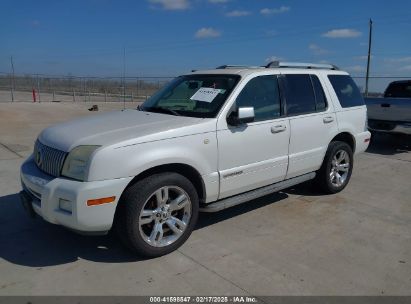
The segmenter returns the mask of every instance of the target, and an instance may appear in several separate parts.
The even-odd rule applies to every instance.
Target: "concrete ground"
[[[214,214],[201,214],[199,224],[187,242],[177,251],[164,257],[148,260],[136,258],[123,248],[114,236],[94,237],[81,236],[38,219],[30,220],[22,210],[17,194],[20,190],[19,166],[31,152],[36,135],[47,125],[82,115],[97,115],[86,110],[91,104],[49,103],[36,104],[24,103],[1,103],[0,111],[0,295],[240,295],[244,294],[259,295],[411,295],[411,142],[384,136],[377,137],[367,152],[357,157],[351,182],[342,193],[327,196],[318,194],[307,184],[256,200],[243,205]],[[99,105],[103,111],[122,107],[121,103]]]

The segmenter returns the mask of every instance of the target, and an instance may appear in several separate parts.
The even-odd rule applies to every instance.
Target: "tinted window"
[[[315,112],[316,107],[316,103],[313,88],[311,81],[310,76],[306,74],[291,74],[285,75],[286,85],[286,92],[287,114],[290,115],[294,115],[306,113]]]
[[[145,111],[157,112],[169,114],[170,113],[176,113],[179,115],[204,118],[215,117],[218,112],[237,83],[240,77],[235,75],[208,75],[195,74],[178,77],[176,78],[156,93],[143,103],[142,108]],[[203,92],[208,89],[213,93],[210,99],[205,99]]]
[[[337,95],[341,105],[343,108],[357,106],[364,105],[364,101],[360,92],[357,86],[349,75],[329,75],[328,77]]]
[[[311,75],[312,84],[313,84],[316,101],[316,111],[322,111],[326,109],[327,107],[327,101],[324,93],[323,88],[317,76],[313,75]]]
[[[273,75],[269,75],[267,76],[261,76],[254,78],[247,83],[237,98],[236,103],[236,107],[254,107],[255,115],[255,121],[273,119],[280,116],[280,97],[277,77]]]
[[[409,82],[394,82],[389,85],[384,95],[385,97],[404,98],[411,98],[411,81],[407,81]]]

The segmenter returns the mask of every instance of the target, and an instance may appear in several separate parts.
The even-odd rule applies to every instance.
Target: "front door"
[[[225,124],[217,130],[220,181],[220,199],[281,181],[285,178],[288,164],[288,147],[290,135],[290,128],[288,118],[283,117],[277,75],[265,75],[255,77],[248,81],[236,99],[234,108],[245,107],[254,107],[255,117],[254,122],[235,126]],[[219,119],[226,119],[226,116]]]

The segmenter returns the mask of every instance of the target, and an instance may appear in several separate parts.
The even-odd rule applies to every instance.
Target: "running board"
[[[216,212],[235,206],[266,195],[277,192],[290,187],[301,183],[315,178],[316,174],[317,173],[314,172],[306,174],[286,180],[267,186],[263,187],[240,194],[211,203],[199,209],[202,212]]]

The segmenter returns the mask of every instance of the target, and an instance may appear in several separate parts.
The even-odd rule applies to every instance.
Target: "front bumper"
[[[132,179],[131,177],[109,180],[86,182],[80,182],[61,177],[57,178],[50,176],[39,170],[31,155],[23,164],[21,168],[21,180],[26,207],[28,203],[32,208],[34,212],[50,223],[61,225],[73,230],[85,233],[100,233],[108,231],[112,227],[115,212],[118,201],[122,193]],[[95,199],[115,196],[114,202],[93,206],[87,206],[87,201],[91,199]],[[61,201],[65,201],[65,205],[71,205],[71,212],[60,208]]]
[[[389,133],[395,133],[411,135],[411,123],[403,122],[390,121],[376,120],[371,120],[371,118],[368,122],[368,126],[369,130],[373,131]]]

